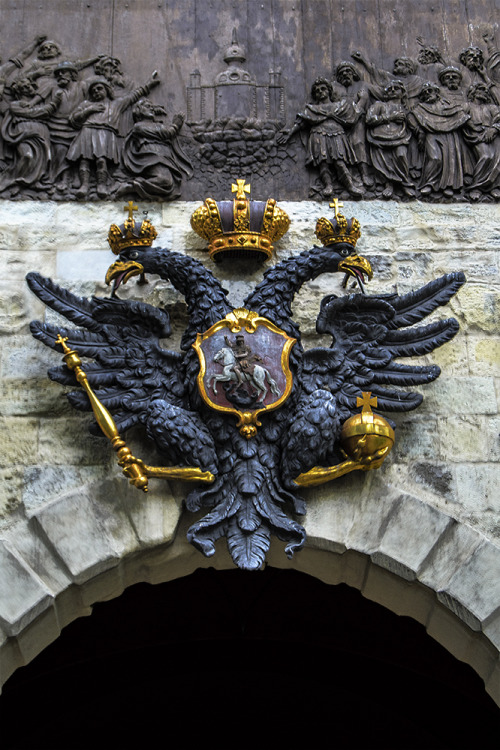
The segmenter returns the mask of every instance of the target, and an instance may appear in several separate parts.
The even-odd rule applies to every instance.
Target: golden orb
[[[374,455],[380,450],[386,448],[392,449],[395,439],[394,431],[388,422],[383,416],[373,413],[370,408],[365,408],[362,412],[347,419],[342,428],[340,440],[343,449],[350,458],[359,459],[367,458]]]

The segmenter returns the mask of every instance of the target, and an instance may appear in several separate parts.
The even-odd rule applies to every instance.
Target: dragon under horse
[[[355,469],[365,470],[381,466],[388,448],[367,450],[362,438],[347,459],[341,442],[342,428],[350,418],[358,419],[358,399],[362,396],[363,412],[368,411],[367,391],[378,398],[378,408],[384,411],[406,411],[419,406],[423,397],[407,388],[433,381],[440,373],[439,367],[402,364],[394,360],[426,354],[453,338],[459,327],[454,318],[417,325],[440,305],[445,305],[466,280],[462,273],[450,273],[407,295],[373,295],[361,293],[324,297],[317,321],[317,332],[331,334],[332,346],[303,351],[298,325],[291,318],[292,299],[305,282],[326,272],[346,274],[361,282],[372,273],[369,262],[354,251],[361,230],[356,219],[346,220],[335,203],[335,217],[317,220],[316,234],[322,243],[271,267],[240,308],[234,310],[216,276],[189,255],[151,246],[156,233],[148,221],[136,222],[131,213],[122,227],[112,225],[108,239],[118,258],[107,272],[107,281],[114,284],[112,298],[81,299],[34,272],[27,275],[28,286],[44,302],[78,328],[61,329],[53,324],[34,321],[31,325],[33,336],[58,351],[64,338],[66,348],[94,361],[85,365],[86,378],[102,407],[110,412],[118,433],[141,424],[167,464],[176,463],[186,471],[196,466],[205,479],[187,494],[186,505],[190,511],[206,510],[206,514],[189,528],[188,539],[207,556],[214,555],[216,540],[225,535],[234,563],[242,569],[257,569],[263,564],[272,533],[282,540],[289,558],[305,543],[305,530],[295,517],[305,513],[305,504],[298,494],[299,487],[316,484]],[[232,206],[206,202],[193,217],[193,227],[211,242],[213,252],[240,253],[246,242],[250,253],[262,252],[269,258],[271,244],[288,226],[275,203],[256,207],[245,197],[243,181],[238,181],[238,192]],[[141,302],[118,299],[116,292],[132,275],[156,274],[173,285],[186,299],[189,320],[178,353],[164,349],[159,341],[171,334],[166,311]],[[227,386],[217,397],[207,384],[218,366],[212,354],[226,336],[243,373],[258,364],[271,370],[279,392],[259,401],[249,385]],[[76,385],[75,372],[66,365],[49,370],[49,378],[66,385]],[[75,389],[67,397],[76,409],[91,410],[87,393]],[[233,209],[233,221],[223,226]],[[252,226],[252,211],[260,217]]]

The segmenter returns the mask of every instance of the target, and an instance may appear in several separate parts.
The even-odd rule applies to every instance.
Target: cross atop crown
[[[345,205],[336,198],[334,198],[332,202],[329,205],[330,208],[334,208],[335,214],[335,218],[337,219],[339,212],[339,208],[345,207],[343,206]]]
[[[232,183],[232,193],[236,192],[236,199],[241,199],[245,200],[246,198],[245,193],[250,194],[250,184],[245,184],[245,179],[237,179],[236,184]]]
[[[129,200],[126,206],[124,206],[123,210],[128,212],[127,222],[128,221],[134,221],[133,212],[138,210],[138,206],[133,204],[135,203],[131,200]]]

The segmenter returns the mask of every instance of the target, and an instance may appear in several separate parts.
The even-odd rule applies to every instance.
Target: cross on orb
[[[371,397],[371,392],[362,392],[362,397],[357,397],[357,407],[362,406],[362,413],[367,413],[365,412],[371,413],[372,410],[371,407],[377,407],[377,397]]]

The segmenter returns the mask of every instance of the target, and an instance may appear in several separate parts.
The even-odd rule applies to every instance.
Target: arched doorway
[[[203,741],[221,746],[276,742],[290,745],[325,743],[326,736],[336,748],[435,748],[486,747],[500,732],[500,711],[488,696],[478,675],[428,636],[421,624],[385,609],[344,584],[333,586],[298,571],[269,568],[257,573],[208,568],[159,585],[137,584],[112,601],[95,605],[92,617],[76,620],[28,666],[20,670],[6,683],[1,701],[3,749],[146,747],[171,742],[190,748]]]

